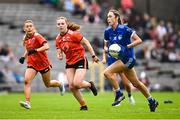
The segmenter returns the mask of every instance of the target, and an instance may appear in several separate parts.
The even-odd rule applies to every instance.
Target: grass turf
[[[132,92],[136,102],[135,106],[130,105],[126,94],[126,99],[122,102],[120,106],[116,107],[112,107],[111,104],[114,98],[113,92],[107,92],[105,93],[99,93],[99,95],[95,97],[90,93],[83,93],[84,97],[87,102],[89,109],[88,111],[79,111],[79,105],[71,93],[67,93],[63,96],[61,96],[57,93],[32,93],[31,100],[31,104],[32,108],[31,110],[27,110],[19,106],[19,101],[24,99],[24,94],[20,93],[15,93],[0,95],[0,119],[180,119],[180,92],[156,92],[151,94],[159,101],[158,109],[154,112],[149,112],[148,102],[147,101],[140,92]],[[169,99],[174,102],[171,104],[164,104],[164,100],[166,100]]]

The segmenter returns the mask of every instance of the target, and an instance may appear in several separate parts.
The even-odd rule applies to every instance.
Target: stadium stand
[[[71,13],[64,11],[58,11],[51,7],[45,6],[38,4],[26,4],[18,3],[20,4],[10,3],[12,4],[4,3],[0,5],[0,17],[1,15],[0,22],[0,41],[3,42],[8,43],[11,47],[16,57],[18,58],[23,54],[22,40],[21,42],[23,36],[22,27],[24,20],[28,19],[32,19],[37,27],[38,32],[46,36],[49,41],[50,49],[48,52],[48,54],[53,66],[52,73],[53,79],[57,79],[58,73],[64,69],[64,62],[66,61],[59,62],[56,57],[56,52],[54,44],[54,40],[58,32],[56,28],[56,24],[55,21],[58,16],[65,16],[74,22],[80,24],[82,28],[81,30],[83,34],[87,39],[91,41],[94,36],[98,36],[103,41],[103,32],[106,25],[101,22],[97,24],[83,23],[83,20],[75,16],[71,15]],[[161,63],[156,60],[148,60],[148,67],[144,64],[144,60],[138,59],[138,63],[136,68],[139,75],[141,71],[145,71],[147,75],[150,79],[151,84],[154,90],[170,90],[175,91],[180,90],[180,78],[179,76],[180,72],[180,68],[179,63]],[[45,88],[41,80],[40,76],[37,76],[36,80],[33,81],[32,86],[32,91],[53,91],[57,93],[58,89],[50,88],[49,89]],[[15,82],[11,82],[10,84],[1,84],[0,87],[1,88],[4,86],[8,88],[9,91],[23,91],[23,84],[19,84]],[[16,63],[14,67],[20,69],[21,72],[23,72],[26,66]],[[101,71],[94,69],[98,72],[95,72],[95,76],[98,76]],[[89,80],[91,74],[87,74],[86,78]],[[158,89],[156,86],[158,83],[160,86]],[[0,64],[1,68],[3,67],[3,64]],[[96,77],[95,80],[98,81],[98,78]],[[90,59],[90,56],[87,57]],[[13,64],[9,66],[13,66]]]
[[[65,16],[75,22],[79,24],[82,24],[82,20],[72,17],[70,13],[66,12],[62,12],[56,11],[53,9],[49,7],[45,7],[41,5],[37,4],[38,5],[32,4],[0,4],[0,10],[1,22],[4,24],[1,24],[0,30],[0,34],[2,42],[5,42],[9,44],[12,48],[15,53],[17,58],[19,58],[23,53],[22,41],[21,41],[23,36],[22,27],[24,20],[28,19],[32,19],[37,27],[38,32],[39,32],[44,35],[47,35],[47,39],[51,35],[51,39],[48,39],[49,40],[50,50],[48,51],[49,57],[51,61],[53,66],[53,70],[52,75],[54,79],[57,78],[58,72],[64,68],[64,60],[63,62],[59,62],[56,57],[56,51],[55,46],[53,41],[58,33],[57,32],[56,23],[56,18],[59,16]],[[103,36],[103,29],[105,28],[104,24],[96,25],[89,25],[87,24],[82,26],[82,32],[90,41],[94,36],[94,35]],[[46,90],[41,81],[41,78],[37,78],[38,80],[33,82],[32,90],[38,91],[42,91]],[[18,85],[19,86],[14,85],[9,85],[12,87],[12,91],[22,91],[23,87]],[[23,65],[18,65],[20,69],[25,70],[25,66]],[[21,90],[17,89],[21,87]]]

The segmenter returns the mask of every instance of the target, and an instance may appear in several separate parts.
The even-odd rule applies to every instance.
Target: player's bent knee
[[[111,76],[112,75],[108,72],[106,71],[105,70],[104,75],[106,78],[110,78]]]
[[[75,86],[73,85],[69,85],[70,92],[71,90],[72,92],[75,88]]]
[[[74,84],[74,87],[79,89],[80,87],[80,85],[78,84]]]
[[[78,89],[81,88],[82,81],[80,80],[74,80],[77,82],[73,82],[73,86]]]
[[[45,84],[46,88],[49,88],[50,87],[50,83],[46,83],[48,84]]]
[[[30,85],[30,81],[29,80],[25,80],[24,83],[26,85]]]

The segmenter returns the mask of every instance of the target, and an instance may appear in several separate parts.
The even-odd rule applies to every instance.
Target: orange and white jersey
[[[74,64],[80,60],[84,59],[85,57],[85,51],[84,47],[80,43],[83,38],[82,34],[76,31],[68,30],[68,31],[65,35],[61,36],[60,33],[56,38],[56,42],[55,40],[56,48],[59,49],[60,49],[65,53],[66,57],[66,63],[70,65]]]
[[[42,52],[38,52],[34,54],[28,56],[27,59],[27,65],[30,66],[31,66],[37,70],[42,70],[48,67],[49,65],[50,67],[50,61],[48,59],[47,53],[44,51],[40,51]],[[32,49],[36,49],[42,47],[44,43],[47,43],[47,41],[43,36],[38,33],[35,33],[35,34],[30,37],[31,38],[26,38],[24,42],[24,45],[27,50],[27,51]]]

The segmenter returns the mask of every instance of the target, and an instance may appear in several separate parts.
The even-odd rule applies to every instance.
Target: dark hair
[[[67,25],[67,28],[73,31],[81,30],[80,29],[80,25],[73,22],[72,22],[65,17],[61,16],[62,17],[58,17],[57,20],[64,19]]]

